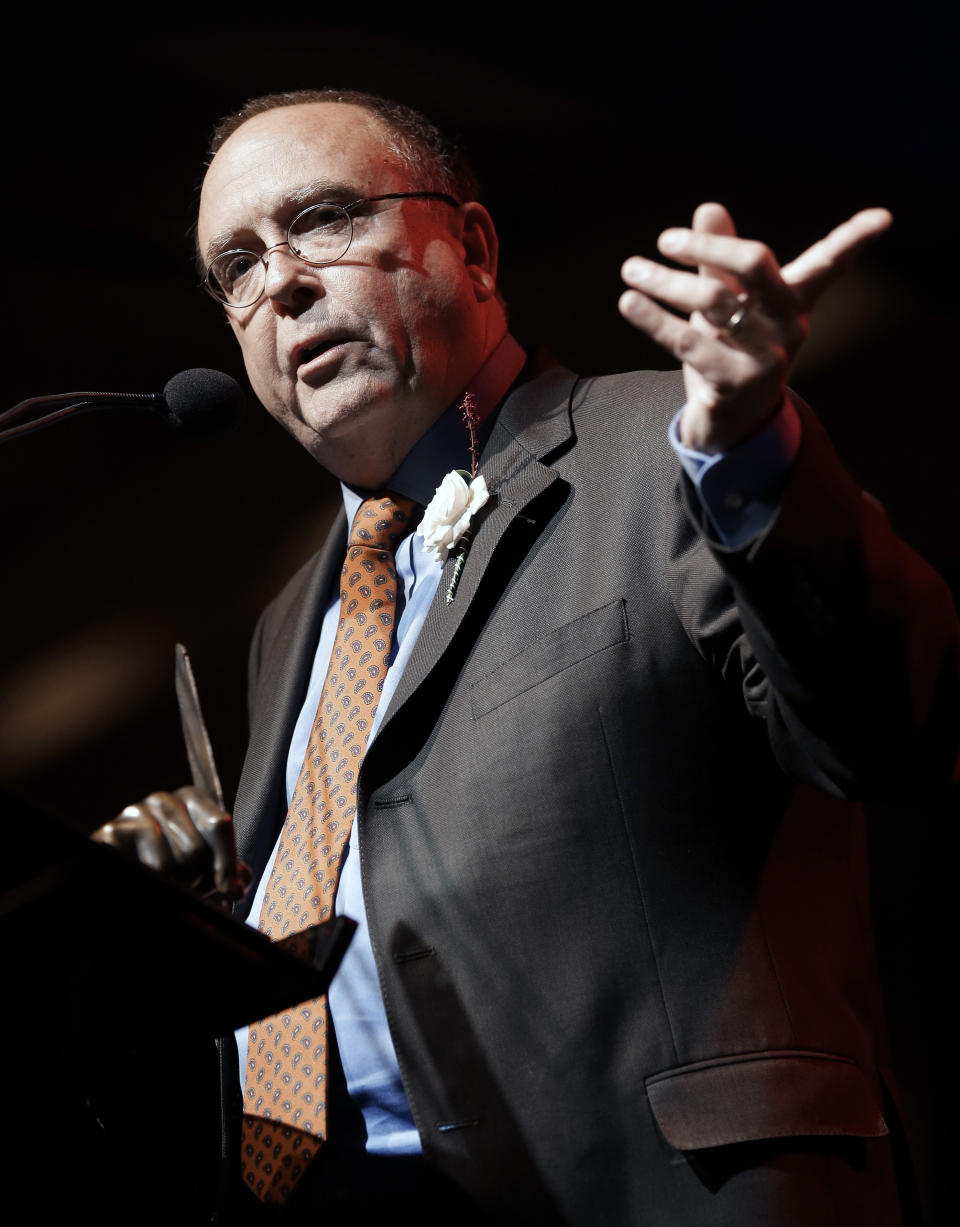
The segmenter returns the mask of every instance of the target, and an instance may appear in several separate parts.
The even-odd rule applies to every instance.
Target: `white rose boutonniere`
[[[454,470],[446,475],[426,509],[417,532],[423,537],[428,555],[442,563],[452,548],[463,536],[474,514],[488,501],[489,495],[484,477],[480,475],[470,480],[469,474],[462,470]]]
[[[426,509],[417,532],[423,538],[427,553],[442,564],[454,546],[459,546],[453,574],[446,592],[447,604],[452,602],[472,538],[471,519],[490,499],[485,479],[481,474],[472,478],[465,470],[454,470],[446,475]]]
[[[487,502],[490,496],[483,476],[478,474],[480,448],[478,434],[481,418],[473,392],[466,391],[460,405],[460,415],[468,434],[471,459],[471,472],[457,468],[446,475],[428,505],[417,531],[423,537],[428,554],[442,564],[452,549],[456,547],[455,564],[444,596],[448,605],[453,601],[473,536],[472,518]]]

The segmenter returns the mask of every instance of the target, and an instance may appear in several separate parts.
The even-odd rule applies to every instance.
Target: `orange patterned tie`
[[[288,811],[262,905],[258,928],[276,941],[328,918],[332,911],[342,858],[353,825],[358,774],[390,660],[397,598],[395,548],[411,530],[414,501],[384,494],[363,502],[353,521],[341,578],[340,619],[318,709],[297,786]],[[263,1202],[285,1203],[326,1136],[327,1002],[325,995],[250,1025],[242,1129],[241,1164],[244,1181]]]

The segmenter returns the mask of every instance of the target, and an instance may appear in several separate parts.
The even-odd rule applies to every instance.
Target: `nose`
[[[261,256],[265,266],[265,281],[264,294],[269,300],[274,310],[279,314],[294,312],[308,306],[323,293],[322,284],[318,276],[319,268],[307,264],[296,256],[290,249],[288,240],[266,249]]]

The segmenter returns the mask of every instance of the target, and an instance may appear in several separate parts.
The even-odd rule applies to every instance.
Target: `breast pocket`
[[[480,719],[566,670],[629,639],[629,630],[625,601],[617,599],[553,630],[506,661],[473,685],[471,697],[474,719]]]

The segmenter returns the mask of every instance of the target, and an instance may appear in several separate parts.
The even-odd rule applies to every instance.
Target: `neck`
[[[512,337],[507,336],[433,424],[416,442],[402,461],[391,473],[386,483],[389,489],[414,499],[424,505],[429,502],[444,475],[453,469],[471,470],[471,433],[465,416],[468,405],[474,422],[478,448],[481,452],[492,425],[496,407],[500,404],[526,364],[526,354]],[[353,483],[343,483],[345,491]]]

